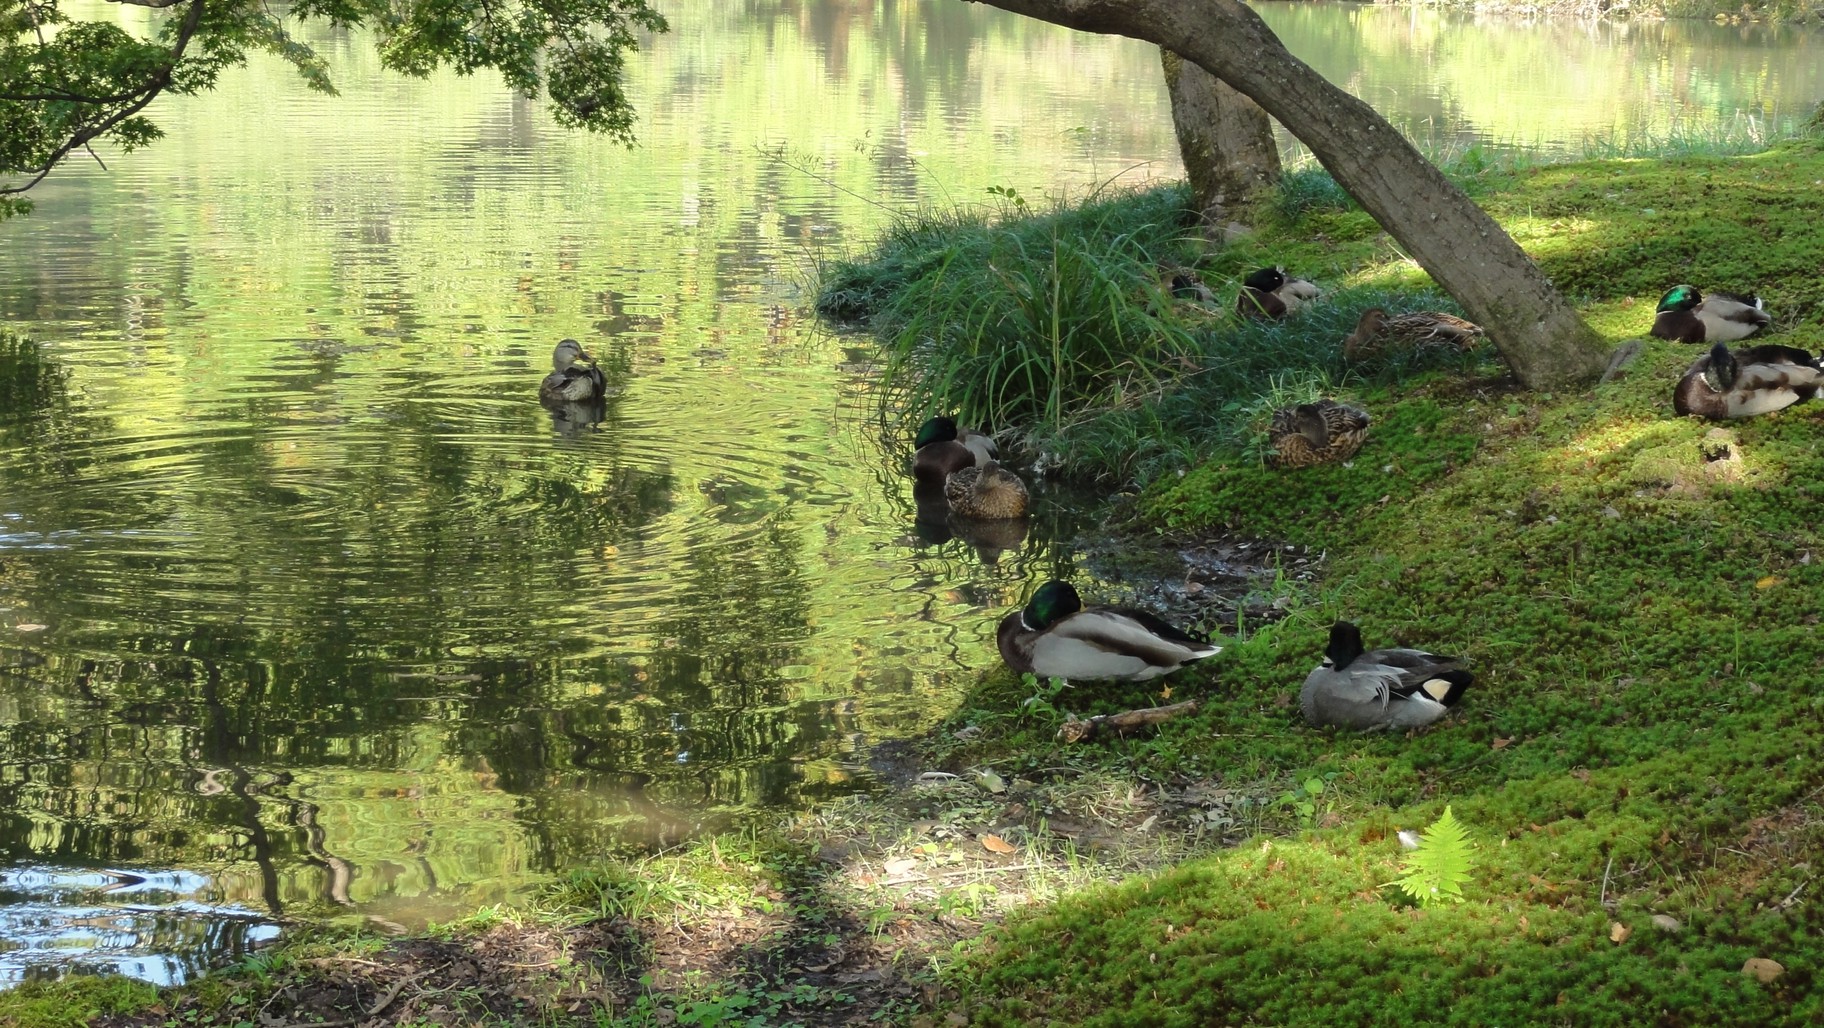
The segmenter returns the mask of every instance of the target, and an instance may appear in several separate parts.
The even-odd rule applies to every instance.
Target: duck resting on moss
[[[1052,580],[1040,587],[1026,606],[1006,614],[999,626],[996,639],[1005,664],[1015,672],[1062,679],[1114,679],[1145,681],[1173,672],[1189,663],[1219,654],[1221,647],[1196,638],[1141,610],[1111,606],[1084,607],[1075,588],[1068,581]]]
[[[922,424],[915,437],[914,478],[920,486],[933,491],[934,495],[942,492],[950,475],[962,469],[980,466],[998,457],[998,447],[991,436],[973,429],[959,428],[954,418],[940,415],[928,419]]]
[[[1658,304],[1651,333],[1654,337],[1688,343],[1729,342],[1748,338],[1772,322],[1757,295],[1714,292],[1707,297],[1689,284],[1680,284],[1667,291]]]
[[[1323,661],[1307,677],[1299,698],[1305,720],[1314,727],[1336,727],[1362,731],[1421,728],[1443,717],[1474,680],[1474,674],[1462,668],[1459,660],[1417,649],[1391,648],[1364,651],[1360,629],[1351,622],[1334,622]]]
[[[1237,312],[1241,317],[1272,320],[1281,320],[1304,304],[1316,300],[1320,294],[1318,287],[1310,281],[1288,277],[1281,267],[1260,268],[1246,277],[1237,300]]]
[[[1708,353],[1693,363],[1676,385],[1673,400],[1676,413],[1681,416],[1695,415],[1713,420],[1744,418],[1774,412],[1813,398],[1824,384],[1824,372],[1820,372],[1819,361],[1806,350],[1767,343],[1732,351],[1720,341]]]
[[[1449,345],[1461,350],[1470,349],[1484,333],[1481,327],[1460,317],[1437,311],[1415,312],[1391,316],[1382,308],[1374,307],[1363,312],[1353,332],[1344,341],[1344,357],[1349,360],[1358,360],[1373,353],[1376,341],[1384,336],[1399,338],[1418,346]]]
[[[1344,460],[1354,455],[1365,441],[1371,418],[1366,412],[1328,399],[1321,399],[1315,403],[1307,403],[1275,411],[1269,426],[1269,465],[1282,468],[1297,468]]]

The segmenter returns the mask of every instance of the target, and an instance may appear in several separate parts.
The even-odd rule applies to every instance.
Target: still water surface
[[[544,875],[628,845],[666,841],[753,807],[794,806],[870,787],[869,747],[933,724],[994,655],[992,622],[1037,577],[1071,569],[1072,510],[1050,499],[1025,545],[1000,553],[917,530],[901,460],[870,420],[868,344],[819,332],[804,313],[817,260],[861,246],[896,210],[981,200],[991,184],[1038,197],[1177,174],[1155,53],[1141,44],[1072,34],[955,0],[897,4],[702,0],[668,9],[674,28],[631,65],[642,143],[630,151],[564,132],[489,77],[410,80],[380,73],[367,37],[316,33],[343,96],[310,95],[283,66],[258,58],[207,97],[161,104],[168,139],[139,154],[62,172],[37,192],[38,213],[0,226],[0,319],[39,345],[0,347],[0,983],[72,961],[173,981],[267,933],[262,915],[338,913],[411,925],[521,894]],[[1811,36],[1789,28],[1533,25],[1337,3],[1262,8],[1295,51],[1423,137],[1577,148],[1586,138],[1777,121],[1824,93]],[[581,338],[619,387],[597,425],[556,422],[533,399],[553,342]]]

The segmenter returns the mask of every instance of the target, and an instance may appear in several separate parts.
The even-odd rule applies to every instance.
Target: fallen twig
[[[1602,881],[1598,904],[1606,908],[1608,905],[1606,898],[1606,891],[1609,880],[1614,858],[1612,852],[1608,859]]]
[[[1777,905],[1775,909],[1784,910],[1792,906],[1795,902],[1800,892],[1811,882],[1815,880],[1817,876],[1813,875],[1802,882],[1796,887]]]
[[[377,1002],[362,1015],[337,1021],[321,1022],[290,1022],[279,1028],[349,1028],[369,1019],[377,1016],[391,1005],[407,985],[416,980],[432,973],[429,969],[397,980]]]
[[[1195,699],[1167,706],[1132,710],[1110,715],[1102,715],[1079,721],[1068,721],[1057,731],[1057,738],[1066,743],[1089,741],[1106,731],[1123,732],[1134,728],[1154,726],[1179,715],[1194,711],[1199,704]]]

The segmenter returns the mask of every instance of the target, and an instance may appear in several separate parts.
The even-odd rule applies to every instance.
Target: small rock
[[[1742,966],[1742,973],[1754,978],[1762,983],[1770,983],[1782,975],[1785,969],[1779,962],[1770,959],[1757,957],[1747,959]]]
[[[1652,917],[1652,923],[1661,930],[1672,933],[1679,932],[1682,928],[1682,923],[1674,917],[1664,914],[1657,914]]]

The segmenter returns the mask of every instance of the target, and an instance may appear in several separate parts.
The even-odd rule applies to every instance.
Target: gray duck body
[[[1176,671],[1187,663],[1215,655],[1222,648],[1196,638],[1146,612],[1130,608],[1101,606],[1084,608],[1074,587],[1063,581],[1051,581],[1040,588],[1026,607],[1009,612],[998,626],[997,643],[1004,661],[1015,672],[1062,679],[1116,679],[1144,681]]]
[[[1454,658],[1416,649],[1394,648],[1363,651],[1359,629],[1348,621],[1334,623],[1324,661],[1308,675],[1300,694],[1301,710],[1307,722],[1315,727],[1336,727],[1360,731],[1405,730],[1429,724],[1444,716],[1475,678]]]
[[[1768,343],[1732,351],[1720,341],[1692,364],[1674,388],[1674,410],[1681,416],[1694,415],[1714,420],[1736,419],[1771,413],[1813,398],[1824,385],[1824,373],[1818,368],[1818,361],[1807,350]]]

